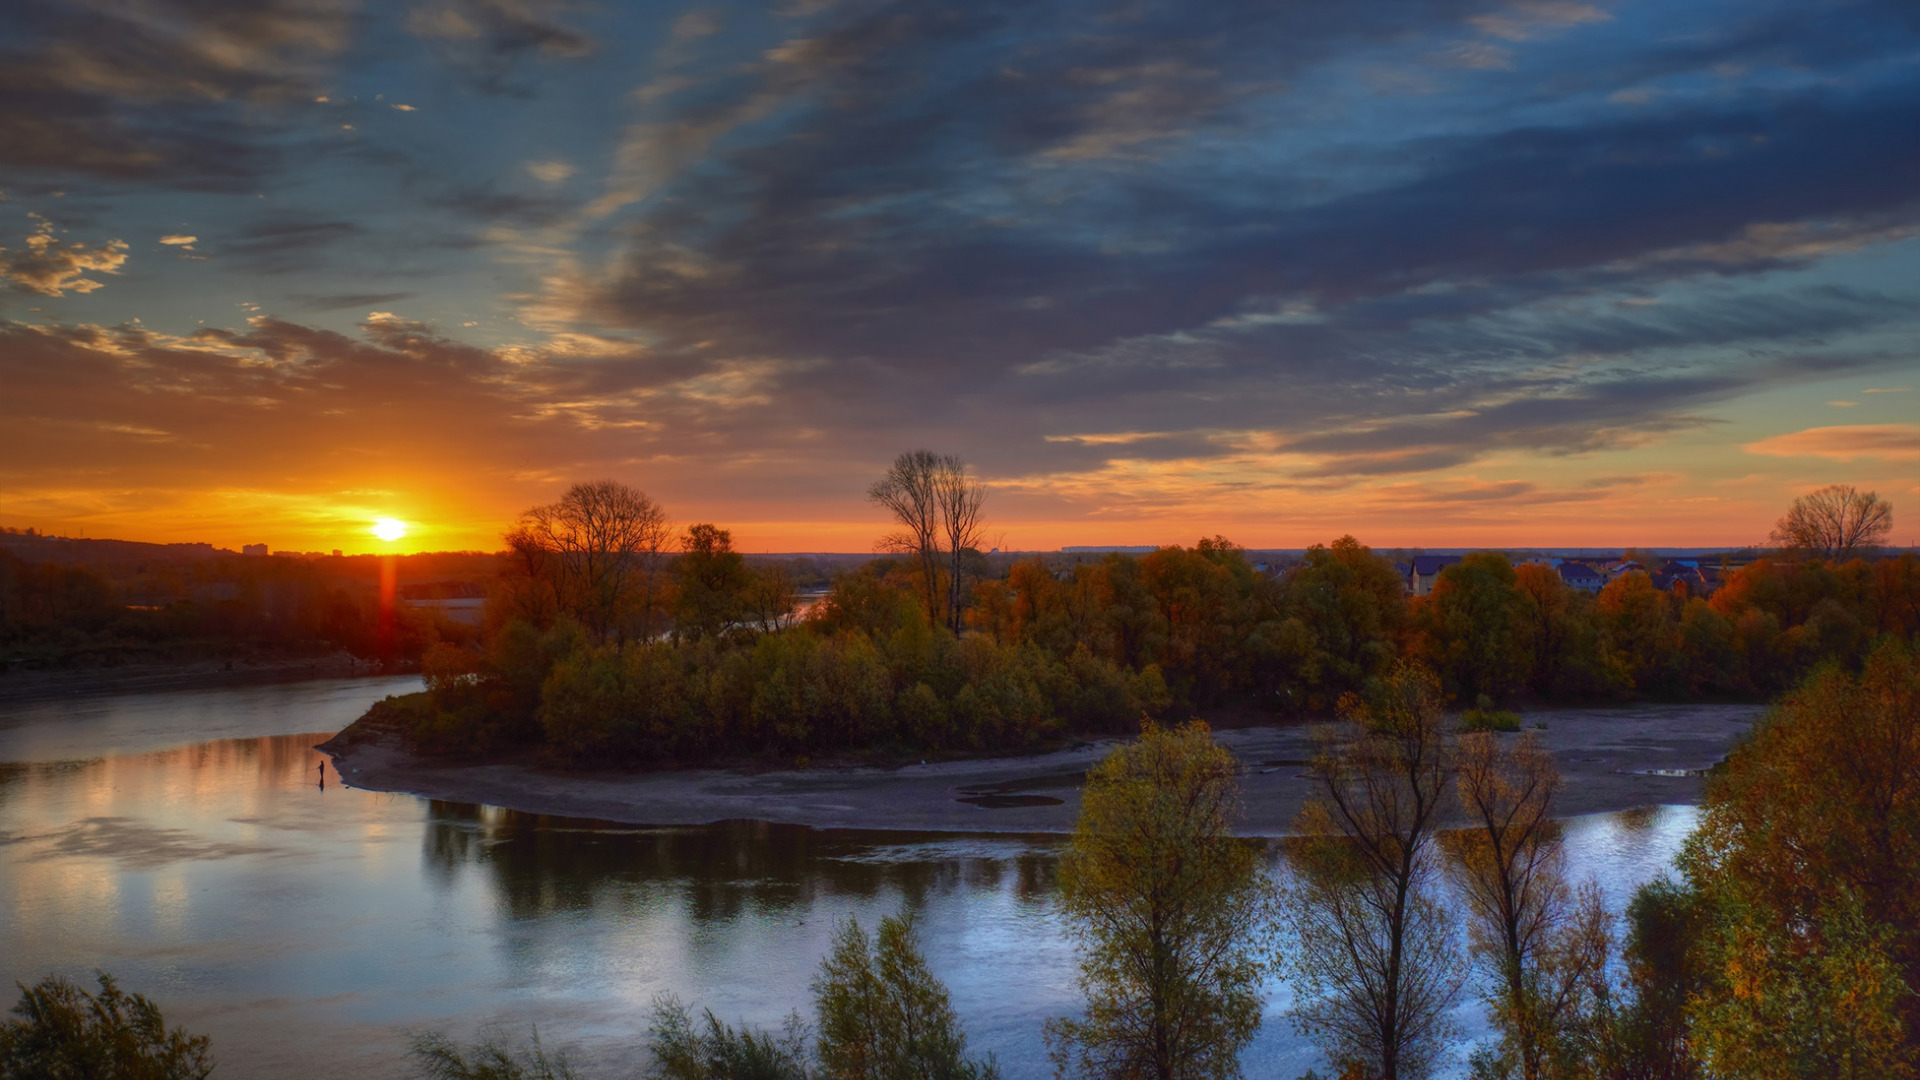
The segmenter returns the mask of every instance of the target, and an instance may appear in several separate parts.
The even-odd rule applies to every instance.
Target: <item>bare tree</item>
[[[957,636],[962,630],[963,556],[967,549],[977,549],[985,532],[982,510],[987,491],[983,485],[968,475],[965,464],[956,455],[944,455],[939,460],[939,466],[934,478],[935,495],[950,562],[948,589],[948,615],[950,628]]]
[[[1433,893],[1436,874],[1434,839],[1450,787],[1451,770],[1442,731],[1441,695],[1437,678],[1424,667],[1402,663],[1390,671],[1369,701],[1345,698],[1342,711],[1354,729],[1344,734],[1322,728],[1312,771],[1317,791],[1300,813],[1290,918],[1300,940],[1294,963],[1301,1000],[1295,1015],[1302,1029],[1322,1042],[1340,1068],[1385,1080],[1424,1077],[1451,1030],[1446,1014],[1465,979],[1452,927]]]
[[[640,635],[651,636],[658,601],[660,557],[672,534],[666,512],[645,493],[617,481],[605,480],[573,484],[558,502],[528,509],[505,540],[532,574],[549,581],[563,611],[571,614],[598,637],[625,636],[627,616],[637,615]]]
[[[786,565],[768,564],[756,567],[748,567],[748,581],[742,593],[741,600],[746,616],[765,634],[790,626],[798,601],[798,593]]]
[[[942,523],[941,477],[951,459],[924,449],[902,453],[884,476],[869,488],[868,499],[888,509],[900,529],[880,539],[879,548],[915,556],[923,579],[924,600],[930,625],[942,623],[940,571]]]
[[[1892,526],[1892,506],[1872,492],[1861,492],[1850,485],[1831,485],[1795,499],[1786,514],[1776,523],[1769,540],[1776,546],[1819,555],[1831,561],[1871,552],[1890,533]]]
[[[1551,813],[1561,782],[1550,752],[1529,731],[1507,749],[1491,733],[1477,732],[1463,736],[1457,749],[1458,793],[1472,827],[1445,837],[1469,917],[1471,955],[1488,978],[1491,1018],[1503,1038],[1493,1063],[1498,1073],[1509,1076],[1516,1066],[1524,1080],[1541,1080],[1568,1072],[1560,1066],[1572,1055],[1575,1041],[1569,1036],[1589,1019],[1603,994],[1611,919],[1591,883],[1576,893],[1565,880],[1560,830]]]

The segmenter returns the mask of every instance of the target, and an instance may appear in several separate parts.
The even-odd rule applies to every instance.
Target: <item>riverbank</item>
[[[349,786],[447,801],[493,805],[526,812],[647,825],[693,825],[742,818],[826,828],[967,832],[1068,833],[1075,825],[1082,774],[1111,748],[1111,739],[1039,755],[879,767],[823,767],[748,773],[717,769],[627,773],[564,773],[515,764],[449,764],[411,754],[387,736],[349,744],[338,738],[321,745]],[[1565,784],[1557,809],[1566,816],[1699,801],[1705,780],[1698,774],[1721,760],[1766,710],[1762,705],[1650,704],[1616,708],[1539,710],[1523,718],[1552,749]],[[1220,730],[1216,737],[1245,764],[1243,833],[1252,836],[1284,836],[1311,790],[1305,766],[1312,750],[1304,725]]]
[[[35,670],[17,669],[0,674],[0,701],[10,704],[30,704],[80,697],[221,688],[305,680],[402,673],[400,668],[381,669],[378,665],[341,651],[319,655],[148,663]]]

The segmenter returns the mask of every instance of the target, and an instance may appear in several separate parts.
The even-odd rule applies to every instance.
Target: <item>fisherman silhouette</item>
[[[319,774],[319,789],[324,791],[325,785],[325,762],[323,761],[317,766]]]

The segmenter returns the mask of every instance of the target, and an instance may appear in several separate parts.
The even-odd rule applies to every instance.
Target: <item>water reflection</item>
[[[741,820],[700,827],[645,827],[524,813],[502,808],[430,801],[424,843],[425,866],[442,888],[454,884],[468,865],[484,870],[510,917],[525,919],[591,910],[607,896],[640,889],[672,888],[685,902],[690,917],[700,922],[737,919],[749,911],[773,914],[810,908],[829,898],[869,900],[887,896],[916,909],[956,892],[1008,891],[1017,902],[1041,902],[1054,892],[1058,837],[1020,837],[1003,834],[979,838],[895,832],[822,831],[800,826]]]
[[[282,690],[269,732],[245,739],[187,739],[198,719],[175,700],[152,703],[157,716],[126,700],[93,711],[170,748],[81,755],[65,734],[14,725],[9,745],[45,747],[47,755],[0,765],[0,985],[103,967],[162,1001],[172,1019],[213,1036],[224,1074],[405,1076],[402,1027],[441,1026],[465,1033],[489,1018],[532,1023],[606,1076],[629,1073],[652,995],[667,990],[728,1017],[767,1025],[808,1004],[808,986],[838,919],[913,911],[935,972],[944,979],[978,1049],[997,1053],[1010,1080],[1048,1075],[1039,1040],[1043,1021],[1076,1005],[1072,951],[1053,905],[1060,838],[827,831],[741,820],[702,828],[645,828],[386,795],[315,783],[325,724],[297,733],[303,700]],[[1566,832],[1573,873],[1598,876],[1617,911],[1632,888],[1664,867],[1695,817],[1687,807],[1573,819]],[[1286,988],[1271,986],[1266,1024],[1243,1064],[1250,1075],[1294,1076],[1322,1063],[1285,1020]],[[215,731],[253,722],[261,701],[249,690],[223,715],[218,697],[195,699]],[[336,688],[315,688],[311,716],[338,712]],[[1476,1028],[1479,1006],[1466,1002],[1459,1017]]]

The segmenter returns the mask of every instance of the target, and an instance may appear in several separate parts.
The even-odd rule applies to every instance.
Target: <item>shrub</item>
[[[785,1031],[779,1036],[746,1028],[734,1029],[706,1010],[701,1023],[695,1023],[686,1007],[669,994],[656,997],[648,1044],[654,1063],[647,1075],[655,1080],[807,1080],[806,1029],[797,1014],[790,1017]]]
[[[1521,727],[1521,716],[1517,712],[1483,708],[1472,708],[1462,713],[1459,729],[1464,732],[1484,731],[1489,732],[1518,732]]]
[[[179,1029],[168,1031],[159,1009],[143,995],[123,993],[107,973],[96,971],[100,993],[90,993],[64,978],[51,975],[31,988],[24,987],[10,1019],[0,1026],[0,1078],[111,1077],[120,1080],[203,1080],[213,1072],[214,1065],[206,1036],[192,1036]]]
[[[411,1050],[419,1075],[428,1080],[576,1080],[577,1075],[562,1054],[549,1055],[541,1044],[536,1028],[527,1046],[515,1047],[500,1033],[485,1034],[474,1046],[462,1048],[441,1032],[424,1032],[411,1037]]]

